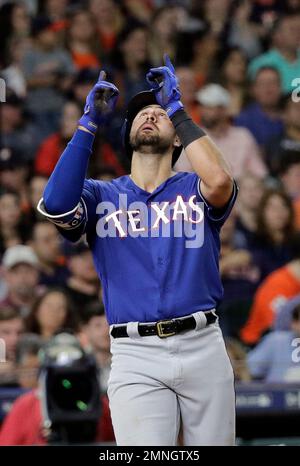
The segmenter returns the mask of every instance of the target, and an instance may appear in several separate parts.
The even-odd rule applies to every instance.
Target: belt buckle
[[[172,336],[176,334],[176,332],[164,333],[163,326],[164,325],[169,324],[174,322],[174,320],[163,320],[165,321],[160,321],[156,323],[157,332],[159,337],[162,338],[166,338],[170,336]]]

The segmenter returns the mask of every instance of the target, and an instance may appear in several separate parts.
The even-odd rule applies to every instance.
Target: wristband
[[[200,128],[199,126],[194,123],[187,113],[183,110],[179,110],[172,116],[170,118],[173,124],[177,134],[184,148],[186,148],[189,144],[198,139],[206,135],[205,131]]]

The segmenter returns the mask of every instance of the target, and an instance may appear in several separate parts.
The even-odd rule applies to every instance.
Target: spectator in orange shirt
[[[78,69],[87,68],[95,68],[100,66],[100,44],[97,36],[95,19],[89,11],[82,9],[77,9],[70,14],[67,41],[67,45],[72,57],[74,66]]]
[[[160,66],[162,53],[167,53],[172,58],[174,57],[176,49],[176,34],[178,30],[178,22],[175,5],[165,5],[158,8],[156,8],[153,12],[149,26],[149,55],[151,63],[156,66]]]
[[[116,44],[117,36],[123,27],[124,25],[124,19],[121,10],[120,5],[114,0],[90,0],[89,5],[89,10],[92,14],[96,20],[97,26],[101,47],[105,54],[109,54],[114,48]]]
[[[64,23],[66,19],[66,12],[68,7],[69,1],[70,0],[45,0],[44,2],[40,2],[40,4],[41,14],[42,14],[48,17],[54,23]]]
[[[246,324],[241,330],[240,335],[243,342],[248,345],[254,345],[258,343],[264,333],[270,330],[277,314],[281,307],[288,300],[300,292],[300,237],[298,234],[292,242],[293,256],[293,260],[286,265],[275,271],[267,277],[258,289],[255,295],[253,305],[250,312],[250,316]]]
[[[184,35],[182,39],[183,44],[178,46],[177,58],[180,62],[185,64],[193,70],[195,74],[197,86],[199,88],[206,84],[210,77],[215,75],[216,67],[217,55],[220,49],[220,43],[217,37],[207,25],[204,29],[201,28],[189,37],[188,48],[186,45]],[[179,50],[181,46],[182,50]]]

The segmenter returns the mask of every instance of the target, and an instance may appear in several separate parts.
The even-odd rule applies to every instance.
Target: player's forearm
[[[201,179],[201,185],[205,192],[205,197],[217,207],[221,207],[229,198],[232,192],[233,184],[232,176],[230,170],[219,149],[205,133],[202,129],[197,126],[183,110],[174,114],[171,119],[178,135],[184,148],[186,156],[191,164],[193,169]]]
[[[94,135],[86,130],[82,129],[77,129],[61,156],[54,170],[49,179],[45,189],[43,197],[45,207],[48,213],[54,215],[62,214],[70,211],[76,207],[80,200],[82,193],[90,156],[92,151],[92,147],[94,139]]]
[[[192,142],[185,148],[185,152],[194,170],[199,176],[204,184],[208,187],[213,188],[221,185],[228,184],[232,187],[232,177],[228,166],[218,148],[210,138],[206,135]]]

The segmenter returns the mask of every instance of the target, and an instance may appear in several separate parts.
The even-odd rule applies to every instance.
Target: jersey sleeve
[[[238,191],[238,187],[236,181],[234,181],[233,186],[232,193],[230,198],[224,207],[220,208],[217,208],[213,206],[206,200],[201,191],[201,187],[200,184],[201,180],[197,175],[196,185],[197,195],[200,202],[203,202],[205,215],[210,221],[215,223],[217,227],[218,226],[222,226],[230,214],[235,203],[237,197]]]
[[[40,214],[45,217],[56,226],[60,233],[68,240],[74,242],[78,241],[83,234],[87,233],[92,234],[93,228],[95,232],[96,220],[96,212],[97,206],[101,200],[99,188],[95,180],[85,179],[83,191],[79,202],[75,208],[68,212],[57,215],[51,215],[47,213],[44,203],[42,198],[39,202],[37,209]]]

